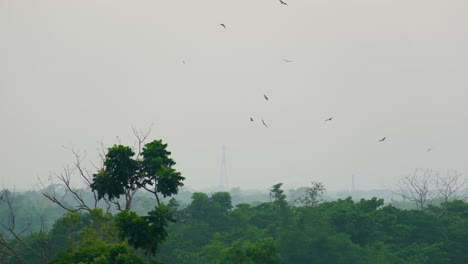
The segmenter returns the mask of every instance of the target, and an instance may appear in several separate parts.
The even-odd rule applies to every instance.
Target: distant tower
[[[352,191],[354,194],[355,190],[355,175],[352,175]]]
[[[228,190],[228,177],[227,173],[226,156],[226,148],[223,144],[222,149],[221,165],[220,172],[220,186],[219,186],[221,190]]]

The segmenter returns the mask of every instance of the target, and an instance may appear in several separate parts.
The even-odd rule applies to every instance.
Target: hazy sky
[[[226,145],[229,187],[265,188],[282,181],[291,187],[304,185],[313,180],[322,181],[328,189],[345,189],[351,187],[351,175],[356,175],[357,188],[387,188],[395,186],[399,178],[420,167],[439,170],[456,169],[468,177],[468,1],[461,0],[289,0],[287,7],[274,0],[160,0],[140,1],[92,0],[69,1],[57,0],[0,0],[0,183],[7,187],[30,188],[37,186],[37,177],[44,178],[74,160],[63,145],[87,151],[89,160],[96,161],[100,140],[108,146],[116,143],[116,135],[126,144],[133,144],[131,124],[145,130],[153,122],[152,139],[161,138],[167,143],[189,187],[200,188],[217,186],[219,182],[222,145]],[[322,121],[331,116],[335,117],[330,123]],[[261,126],[262,117],[270,128]],[[378,142],[384,135],[388,140]]]

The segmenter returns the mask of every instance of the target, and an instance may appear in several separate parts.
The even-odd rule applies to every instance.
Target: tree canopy
[[[144,145],[142,153],[135,153],[129,146],[119,145],[115,145],[108,150],[105,156],[104,167],[93,175],[93,181],[91,185],[92,190],[97,191],[99,200],[106,196],[109,200],[114,201],[124,195],[126,200],[125,211],[130,209],[133,196],[138,189],[143,189],[154,194],[158,204],[160,203],[159,193],[164,197],[172,196],[178,192],[179,187],[183,186],[184,177],[172,167],[177,163],[170,157],[171,153],[167,149],[167,144],[163,144],[161,140],[155,140]]]

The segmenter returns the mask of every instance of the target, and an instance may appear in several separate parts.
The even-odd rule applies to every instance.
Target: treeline
[[[101,153],[102,163],[99,168],[89,169],[84,166],[84,157],[71,148],[76,161],[55,175],[60,184],[43,185],[41,191],[18,194],[8,190],[0,190],[0,263],[84,264],[203,263],[300,263],[468,263],[468,254],[464,253],[468,245],[468,204],[456,199],[456,194],[463,186],[457,181],[459,174],[451,174],[446,177],[433,177],[429,170],[420,175],[416,173],[405,178],[406,187],[400,195],[416,206],[417,210],[405,210],[384,204],[384,200],[375,198],[354,201],[350,198],[324,202],[324,185],[314,181],[311,186],[295,190],[289,198],[280,183],[273,185],[268,194],[259,199],[243,199],[237,193],[219,192],[209,194],[198,192],[191,194],[180,189],[185,178],[175,168],[175,163],[165,143],[158,139],[144,144],[148,134],[134,130],[138,147],[116,144]],[[438,207],[430,204],[431,181],[435,178],[436,189],[443,202]],[[70,183],[76,178],[87,184],[85,189],[76,189]]]
[[[171,235],[158,253],[158,258],[167,263],[439,263],[468,263],[468,255],[465,250],[468,245],[468,205],[460,200],[443,203],[440,207],[430,206],[424,210],[402,210],[389,205],[383,206],[384,200],[375,198],[355,202],[350,198],[318,204],[311,203],[299,206],[291,206],[279,186],[275,185],[271,190],[274,201],[252,206],[248,204],[240,204],[231,210],[229,193],[217,193],[210,197],[202,193],[194,194],[192,203],[186,208],[177,212],[177,222],[169,228]]]
[[[173,216],[175,222],[168,225],[166,241],[157,248],[153,263],[365,263],[468,263],[468,254],[464,251],[468,246],[468,205],[458,199],[437,206],[429,206],[423,210],[402,210],[389,205],[384,206],[384,200],[375,198],[354,201],[350,198],[321,203],[320,189],[312,189],[302,197],[301,203],[289,202],[279,183],[271,188],[271,201],[254,204],[241,203],[233,207],[231,195],[225,191],[210,195],[203,193],[194,193],[190,203],[182,209],[177,199],[171,199],[165,206]],[[1,256],[0,263],[19,263],[18,258],[4,253],[11,246],[23,263],[145,263],[145,251],[140,249],[135,250],[130,241],[119,236],[118,215],[94,208],[91,212],[67,212],[54,222],[51,229],[21,234],[21,241],[12,237],[0,247]],[[31,200],[32,205],[39,207]]]

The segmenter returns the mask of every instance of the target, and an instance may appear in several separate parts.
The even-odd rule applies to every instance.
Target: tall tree
[[[173,212],[170,208],[160,201],[159,195],[166,197],[177,194],[179,186],[184,186],[182,182],[185,178],[173,168],[175,161],[170,157],[171,153],[167,149],[167,145],[160,140],[155,140],[142,146],[142,140],[136,134],[139,141],[137,154],[129,146],[115,145],[109,149],[105,156],[104,167],[93,176],[92,190],[97,191],[99,199],[105,197],[116,204],[121,212],[117,215],[116,223],[121,239],[127,239],[132,246],[145,250],[148,264],[150,263],[158,247],[168,236],[166,227],[170,222],[174,222]],[[145,216],[140,216],[131,211],[132,198],[139,189],[143,189],[153,194],[157,202],[156,207]],[[125,206],[123,210],[118,201],[121,196],[125,196]]]
[[[167,151],[167,144],[163,144],[161,140],[155,140],[145,145],[141,153],[135,153],[130,147],[121,145],[115,145],[108,149],[105,159],[103,168],[93,175],[93,180],[91,187],[93,191],[97,191],[99,199],[105,197],[116,204],[119,210],[123,210],[117,201],[121,196],[125,196],[125,205],[124,210],[130,210],[133,197],[138,189],[142,188],[154,194],[158,204],[160,204],[159,193],[164,197],[172,196],[177,193],[180,186],[184,186],[182,182],[185,178],[172,167],[176,164],[170,157],[171,152]]]

